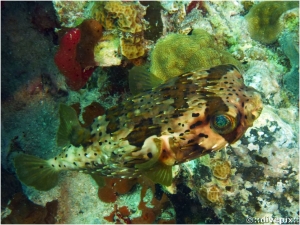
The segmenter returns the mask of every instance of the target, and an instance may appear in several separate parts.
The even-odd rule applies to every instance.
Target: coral
[[[186,9],[186,13],[188,14],[194,9],[198,9],[204,11],[206,14],[205,3],[204,1],[191,1],[187,7]]]
[[[94,48],[102,36],[102,26],[98,21],[91,19],[87,19],[82,22],[77,28],[80,30],[81,34],[80,40],[77,46],[77,48],[76,61],[80,63],[81,69],[82,67],[84,71],[97,65],[95,61],[94,60]]]
[[[119,33],[121,37],[120,41],[121,51],[122,55],[129,59],[134,59],[143,56],[145,53],[145,41],[143,35],[143,31],[147,29],[148,22],[145,20],[143,18],[146,13],[146,7],[137,2],[129,2],[113,1],[105,2],[95,2],[92,8],[92,16],[97,20],[104,26],[106,30],[111,31],[115,30]]]
[[[228,179],[231,173],[231,167],[229,162],[227,161],[217,160],[213,160],[215,161],[211,162],[212,173],[213,175],[214,176],[219,179]]]
[[[66,81],[69,87],[74,90],[78,90],[82,88],[85,84],[91,75],[94,70],[93,68],[88,69],[84,70],[76,60],[77,46],[80,40],[81,35],[81,31],[77,28],[73,28],[66,33],[63,37],[60,42],[60,47],[54,58],[54,60],[61,73],[66,77]]]
[[[125,206],[118,208],[118,206],[116,203],[114,206],[114,211],[112,211],[110,215],[103,218],[106,220],[110,222],[120,223],[125,224],[130,224],[132,223],[129,217],[130,213],[131,214],[128,208]]]
[[[245,17],[247,21],[248,25],[248,29],[252,38],[265,44],[270,44],[276,41],[279,35],[283,28],[284,22],[280,20],[281,15],[285,12],[290,9],[299,7],[299,2],[294,1],[288,2],[261,2],[253,6]]]
[[[171,211],[169,213],[167,209],[171,206],[171,201],[170,203],[169,199],[165,193],[162,193],[162,197],[158,198],[154,196],[155,190],[155,186],[152,182],[150,183],[149,183],[145,180],[139,183],[143,184],[142,185],[141,196],[141,200],[138,207],[141,211],[142,212],[141,216],[136,218],[132,219],[132,223],[139,224],[143,223],[150,224],[154,223],[157,219],[158,218],[159,218],[164,222],[172,223],[173,220],[174,222],[174,214],[173,216]],[[153,198],[147,199],[147,193],[151,193],[152,197]],[[162,212],[168,212],[167,215],[163,217]]]
[[[104,35],[99,42],[95,45],[94,50],[94,60],[96,61],[97,65],[101,65],[101,67],[106,67],[114,65],[120,65],[121,63],[122,56],[120,52],[120,39],[117,35],[111,34],[107,34],[109,35]]]
[[[126,37],[121,38],[121,47],[122,53],[126,58],[131,59],[135,59],[144,55],[145,53],[144,44],[144,40],[142,36],[136,38],[135,37],[125,38]]]
[[[130,191],[133,186],[137,183],[137,180],[135,179],[128,179],[112,178],[108,178],[106,177],[104,178],[105,182],[105,186],[103,187],[99,187],[98,193],[98,197],[104,202],[110,203],[108,202],[114,202],[117,200],[117,196],[121,194],[124,194]]]
[[[241,64],[228,53],[219,49],[215,44],[212,36],[202,29],[194,29],[191,35],[175,34],[170,34],[158,41],[151,55],[151,65],[150,70],[152,74],[164,81],[170,78],[192,70],[203,68],[209,68],[217,65],[230,63],[241,69]]]
[[[146,13],[146,7],[138,3],[134,2],[108,1],[110,2],[102,3],[95,3],[92,10],[95,19],[99,20],[107,30],[111,30],[117,28],[121,30],[122,32],[137,33],[141,32],[146,29],[147,22],[143,18]],[[103,4],[105,5],[103,9]]]
[[[84,18],[84,10],[87,6],[87,2],[85,1],[53,1],[53,5],[55,9],[57,15],[62,27],[74,27],[78,24],[76,24],[78,18]]]
[[[204,199],[208,200],[209,203],[216,204],[222,204],[223,202],[223,200],[220,188],[216,185],[212,185],[208,184],[201,188],[200,192]]]
[[[10,215],[2,219],[1,223],[11,223],[16,224],[14,223],[23,224],[52,224],[56,222],[56,219],[55,219],[57,212],[58,201],[56,200],[47,203],[45,207],[40,206],[35,204],[29,200],[27,198],[23,193],[18,193],[14,195],[14,196],[8,207],[11,211]]]
[[[54,58],[56,64],[63,75],[67,78],[66,81],[69,87],[74,90],[78,90],[82,88],[86,83],[94,71],[94,67],[98,65],[94,60],[94,48],[97,43],[102,35],[102,26],[95,20],[89,19],[83,21],[77,28],[73,28],[68,31],[62,38],[60,42],[60,47]]]
[[[296,13],[291,12],[290,18],[291,16],[293,21],[292,26],[288,26],[279,38],[279,43],[284,53],[288,58],[290,62],[290,67],[291,65],[290,71],[286,74],[285,74],[283,78],[284,88],[290,92],[291,92],[293,97],[291,98],[295,101],[293,102],[298,102],[299,98],[299,15],[298,8]]]

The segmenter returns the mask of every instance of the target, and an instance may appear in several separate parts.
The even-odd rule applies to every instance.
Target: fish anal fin
[[[31,155],[23,154],[19,154],[14,159],[14,164],[16,171],[18,179],[28,186],[31,186],[38,190],[45,191],[49,190],[56,186],[58,182],[58,175],[59,171],[52,167],[48,162],[48,161]]]
[[[151,179],[154,183],[158,183],[165,186],[170,186],[172,182],[172,166],[165,165],[160,163],[156,163],[158,164],[154,166],[153,169],[147,170],[149,171],[144,172],[144,175]]]

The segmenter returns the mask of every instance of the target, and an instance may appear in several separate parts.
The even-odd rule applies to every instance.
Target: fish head
[[[176,156],[176,162],[180,163],[186,161],[193,159],[211,152],[220,150],[229,144],[235,143],[241,138],[248,128],[252,126],[254,121],[258,118],[262,110],[263,106],[260,94],[254,88],[246,86],[242,76],[235,66],[229,65],[221,65],[208,70],[194,71],[187,79],[192,80],[196,87],[191,86],[189,92],[193,94],[186,93],[188,110],[179,117],[175,123],[185,123],[189,129],[185,130],[178,130],[179,136],[174,138],[173,143],[169,145],[177,146],[172,149]]]

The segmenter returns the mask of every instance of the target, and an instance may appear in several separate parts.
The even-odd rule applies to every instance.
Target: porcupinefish
[[[17,155],[14,160],[17,175],[22,182],[39,190],[49,190],[57,184],[59,172],[63,170],[78,170],[110,177],[132,178],[144,175],[158,183],[165,185],[170,185],[172,181],[172,166],[186,162],[211,152],[217,151],[239,140],[246,130],[253,125],[254,120],[258,118],[262,110],[261,96],[254,88],[245,86],[241,75],[234,65],[221,65],[209,69],[189,72],[170,79],[159,86],[129,98],[121,104],[107,110],[105,114],[96,118],[88,131],[81,128],[75,112],[70,106],[60,105],[60,126],[58,132],[58,145],[67,145],[59,155],[48,160],[41,159],[31,155],[23,154]]]

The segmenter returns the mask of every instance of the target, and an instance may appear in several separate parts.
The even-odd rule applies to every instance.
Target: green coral
[[[170,34],[158,41],[151,55],[151,63],[150,72],[157,77],[164,81],[172,77],[177,76],[183,73],[198,69],[204,69],[223,64],[232,64],[236,66],[240,69],[242,69],[240,62],[232,57],[231,54],[218,48],[214,41],[214,38],[204,30],[200,29],[194,29],[191,35],[177,34]]]
[[[299,1],[292,1],[290,2],[261,2],[253,6],[249,12],[245,17],[247,21],[248,25],[248,29],[250,33],[251,38],[265,44],[270,44],[276,41],[278,37],[284,26],[283,22],[280,19],[281,15],[288,10],[299,7]]]

